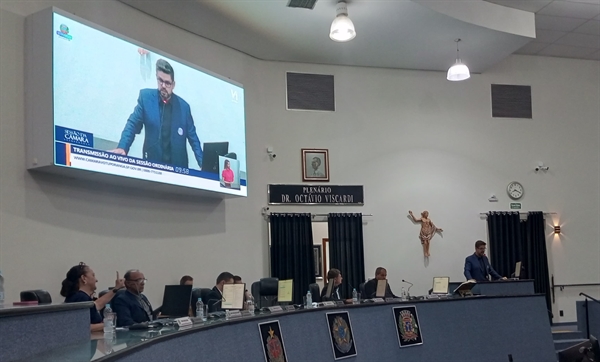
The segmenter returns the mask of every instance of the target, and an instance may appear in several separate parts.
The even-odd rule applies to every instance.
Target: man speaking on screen
[[[129,117],[122,133],[120,141],[116,149],[109,151],[121,155],[127,155],[136,135],[145,127],[145,137],[143,147],[143,158],[150,161],[188,168],[188,158],[186,146],[186,139],[190,145],[200,168],[202,167],[203,152],[200,141],[197,135],[189,104],[180,97],[173,93],[175,86],[174,71],[171,65],[163,59],[159,59],[156,64],[156,73],[158,89],[142,89],[139,95],[138,102],[133,112]]]

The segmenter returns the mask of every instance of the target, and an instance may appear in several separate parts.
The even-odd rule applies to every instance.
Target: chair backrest
[[[208,296],[212,290],[211,288],[200,288],[200,297],[201,297],[204,304],[208,304]],[[197,302],[197,297],[196,300]]]
[[[365,286],[364,288],[365,283],[364,282],[359,284],[359,291],[361,294],[361,298],[363,299],[367,299],[368,297],[367,295],[366,297],[365,290]]]
[[[251,287],[251,292],[254,298],[256,308],[262,308],[272,306],[276,304],[276,299],[278,292],[278,278],[262,278],[258,281],[253,283]]]
[[[309,284],[309,289],[311,293],[311,297],[313,302],[318,303],[322,302],[321,301],[320,290],[320,286],[316,283],[313,283]]]
[[[31,290],[27,291],[23,291],[20,293],[20,297],[21,301],[38,301],[39,304],[48,304],[52,303],[52,299],[49,293],[45,290]]]

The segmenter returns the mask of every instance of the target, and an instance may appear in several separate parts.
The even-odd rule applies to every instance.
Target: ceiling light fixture
[[[458,44],[461,40],[460,38],[455,40],[457,48],[457,57],[456,62],[453,66],[449,68],[447,75],[447,80],[452,81],[462,81],[470,78],[470,73],[468,67],[464,64],[462,62],[459,55],[459,51]]]
[[[336,17],[333,21],[331,27],[329,36],[333,40],[337,42],[346,42],[352,40],[356,35],[354,24],[348,16],[347,5],[345,1],[341,1],[337,3],[336,12]]]

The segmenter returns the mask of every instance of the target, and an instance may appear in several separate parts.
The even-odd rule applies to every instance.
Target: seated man
[[[246,309],[246,304],[248,300],[253,299],[252,296],[251,292],[247,289],[245,289],[244,296],[244,309]],[[236,274],[233,278],[234,280],[234,284],[242,284],[245,282],[243,282],[241,277],[237,275]]]
[[[341,272],[337,269],[330,269],[327,274],[327,281],[324,286],[323,290],[321,292],[321,301],[335,301],[344,300],[341,294],[340,287],[343,279]],[[330,298],[326,296],[328,286],[328,282],[333,279],[333,285]]]
[[[138,270],[134,269],[126,272],[124,276],[126,290],[118,293],[113,299],[111,306],[113,310],[117,315],[117,326],[129,326],[136,323],[148,322],[152,320],[152,308],[150,302],[142,293],[144,290],[146,280],[143,273]]]
[[[192,285],[193,287],[193,279],[192,277],[188,275],[184,275],[180,280],[180,285]]]
[[[475,244],[475,253],[469,256],[465,259],[464,274],[467,280],[474,280],[477,282],[484,281],[488,281],[490,274],[494,280],[502,279],[504,280],[508,278],[500,276],[492,267],[485,253],[486,249],[486,243],[479,239]]]
[[[209,313],[222,310],[221,306],[221,302],[223,298],[223,294],[222,293],[224,284],[234,284],[234,274],[227,272],[223,272],[217,277],[216,284],[211,291],[207,296],[206,304],[208,304],[208,309]]]
[[[364,298],[373,298],[377,297],[376,294],[378,282],[379,280],[383,280],[387,281],[387,270],[382,267],[377,267],[375,273],[375,278],[370,280],[364,284],[364,288],[365,294]],[[386,283],[386,286],[384,298],[395,298],[398,297],[392,293],[389,283]]]

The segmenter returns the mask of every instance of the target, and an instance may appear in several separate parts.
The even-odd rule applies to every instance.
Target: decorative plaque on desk
[[[419,324],[416,306],[401,306],[392,308],[399,342],[400,348],[419,345],[423,344],[420,324]]]
[[[265,322],[258,324],[260,336],[261,336],[262,345],[266,362],[287,362],[284,344],[278,319],[273,321]]]
[[[351,357],[357,355],[349,314],[346,310],[342,312],[334,312],[326,313],[327,322],[331,338],[331,342],[335,360]]]

